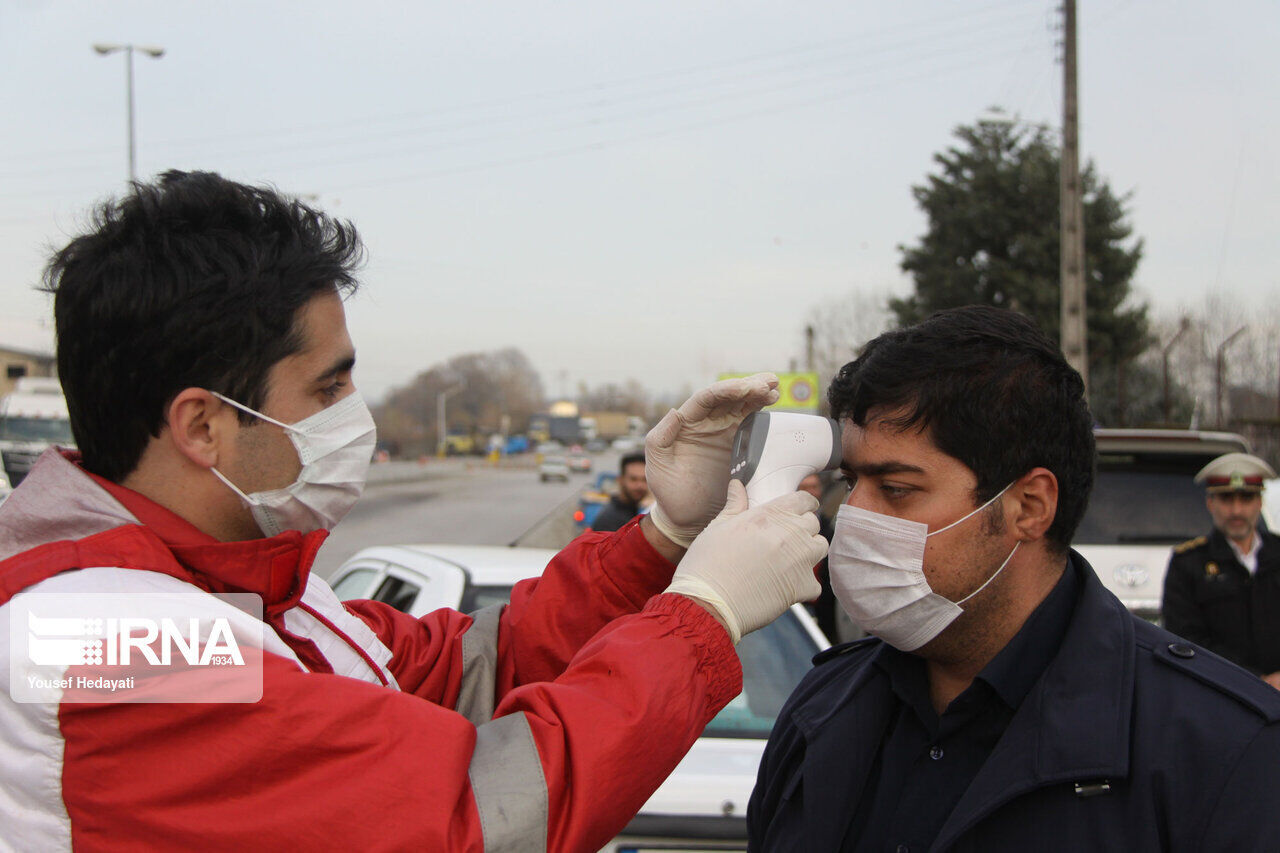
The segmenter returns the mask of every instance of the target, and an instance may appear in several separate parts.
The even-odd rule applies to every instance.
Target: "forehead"
[[[1226,502],[1233,501],[1243,501],[1248,502],[1261,499],[1261,493],[1250,491],[1228,491],[1226,492],[1213,492],[1209,493],[1210,499]]]
[[[872,413],[864,426],[859,426],[847,417],[841,421],[843,465],[854,470],[889,464],[903,464],[916,467],[928,472],[953,472],[957,469],[968,471],[967,466],[937,447],[929,430],[912,427],[903,429],[892,422],[892,414],[887,416]]]

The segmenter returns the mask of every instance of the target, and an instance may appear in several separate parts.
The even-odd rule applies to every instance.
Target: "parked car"
[[[1087,510],[1072,544],[1091,564],[1102,581],[1133,613],[1155,622],[1159,617],[1165,572],[1173,546],[1208,532],[1213,524],[1205,506],[1205,490],[1193,481],[1194,475],[1213,458],[1229,452],[1250,452],[1247,440],[1233,433],[1172,430],[1100,429],[1095,432],[1098,452],[1097,477]]]
[[[584,452],[570,453],[567,457],[568,468],[575,473],[590,473],[593,469],[593,461],[591,457]]]
[[[614,439],[611,446],[614,451],[621,453],[627,453],[636,451],[643,448],[643,439],[629,436],[625,436]]]
[[[715,717],[687,755],[629,825],[605,850],[615,852],[648,850],[746,850],[745,810],[768,734],[784,702],[811,665],[811,658],[828,643],[804,609],[796,605],[767,627],[743,638],[737,649],[744,671],[744,691]],[[410,615],[419,616],[445,606],[469,612],[509,599],[511,588],[518,580],[539,575],[556,552],[543,549],[445,545],[378,546],[362,550],[341,566],[330,580],[334,590],[344,600],[369,598],[387,603]]]
[[[539,471],[541,483],[551,480],[562,480],[566,482],[570,479],[570,469],[565,456],[561,455],[544,455],[539,464]]]

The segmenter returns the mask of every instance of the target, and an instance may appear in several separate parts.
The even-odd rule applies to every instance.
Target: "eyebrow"
[[[342,358],[336,362],[326,371],[316,377],[313,381],[317,383],[325,382],[343,373],[349,372],[354,368],[355,362],[355,356],[353,354]]]
[[[895,461],[888,461],[877,463],[870,463],[855,465],[841,465],[842,470],[862,476],[881,476],[902,473],[913,473],[922,474],[926,473],[923,468],[903,462]]]

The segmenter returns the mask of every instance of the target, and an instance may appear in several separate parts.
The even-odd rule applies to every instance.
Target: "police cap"
[[[1208,463],[1195,475],[1195,482],[1204,484],[1208,493],[1239,492],[1260,493],[1264,488],[1265,480],[1275,478],[1277,473],[1263,460],[1247,453],[1233,452],[1221,456]]]

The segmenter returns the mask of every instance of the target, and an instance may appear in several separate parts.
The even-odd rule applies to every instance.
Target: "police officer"
[[[1175,547],[1165,578],[1163,612],[1165,628],[1257,674],[1280,690],[1280,537],[1259,528],[1264,481],[1277,475],[1265,461],[1245,453],[1228,453],[1210,462],[1194,478],[1205,485],[1207,507],[1215,528],[1208,536],[1198,537]]]

